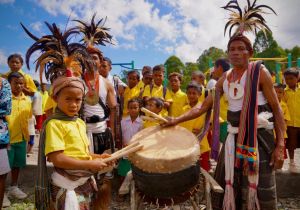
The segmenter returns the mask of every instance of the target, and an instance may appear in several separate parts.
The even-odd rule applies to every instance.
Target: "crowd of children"
[[[8,65],[11,70],[0,77],[0,122],[1,126],[0,153],[0,203],[7,207],[9,203],[7,196],[23,199],[27,196],[18,186],[18,180],[21,169],[26,166],[26,155],[31,152],[34,141],[35,134],[40,132],[42,127],[42,121],[46,120],[45,108],[50,99],[64,114],[71,118],[69,122],[56,119],[50,121],[46,128],[46,139],[58,139],[54,141],[47,141],[45,147],[45,155],[49,154],[47,159],[59,167],[67,167],[60,160],[64,159],[68,164],[67,169],[71,165],[73,169],[82,169],[82,164],[88,165],[89,169],[96,170],[107,165],[101,162],[93,162],[93,156],[87,151],[89,150],[86,135],[86,123],[78,118],[74,119],[81,107],[81,100],[84,90],[77,87],[64,88],[52,93],[53,98],[49,98],[46,83],[40,84],[34,82],[31,77],[22,71],[23,60],[21,56],[16,53],[8,57]],[[181,73],[173,72],[168,75],[169,88],[163,85],[165,72],[163,64],[152,67],[145,66],[142,71],[142,79],[137,69],[127,72],[127,84],[120,83],[124,90],[117,93],[123,98],[120,102],[123,109],[120,123],[121,127],[122,146],[127,146],[133,135],[143,129],[159,124],[141,117],[141,107],[145,107],[149,110],[164,117],[176,117],[201,104],[209,92],[206,88],[205,77],[201,71],[195,71],[191,76],[191,80],[184,91],[180,88],[183,80]],[[285,136],[291,171],[295,171],[294,150],[300,146],[300,110],[296,107],[300,104],[299,69],[289,68],[284,73],[285,84],[273,84],[285,118],[287,129]],[[201,151],[200,164],[205,170],[210,171],[210,132],[202,140],[200,144]],[[180,124],[197,136],[201,133],[205,123],[206,115]],[[228,60],[219,58],[215,63],[214,68],[211,72],[211,77],[217,81],[230,67]],[[226,98],[222,96],[220,113],[221,121],[221,134],[220,141],[223,142],[226,137],[227,125],[227,102]],[[125,158],[119,162],[119,175],[124,176],[130,169],[130,164]],[[11,171],[11,184],[4,194],[5,177]],[[78,152],[73,154],[73,150],[68,151],[64,144],[71,144],[78,148]],[[70,100],[74,100],[75,107],[66,107]],[[80,160],[76,162],[67,157],[74,157]],[[62,129],[68,131],[67,137],[62,133]],[[81,136],[82,141],[75,140]],[[58,141],[64,138],[64,142]],[[115,89],[115,94],[119,91]],[[79,141],[82,145],[78,146]],[[36,89],[40,86],[40,90]]]

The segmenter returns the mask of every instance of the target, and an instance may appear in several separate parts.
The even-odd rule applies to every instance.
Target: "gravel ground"
[[[33,210],[34,208],[34,192],[32,188],[33,187],[26,186],[26,185],[21,188],[29,195],[26,199],[22,201],[18,200],[11,200],[12,204],[10,207],[6,208],[3,209],[8,210]],[[282,198],[278,200],[278,210],[299,210],[300,208],[300,195],[296,197],[284,198]],[[130,209],[130,201],[129,194],[125,196],[121,202],[119,198],[118,200],[117,197],[116,192],[113,192],[113,200],[110,209],[113,210],[126,210]],[[181,205],[180,206],[180,210],[188,210],[192,209],[192,208],[189,202],[186,202]],[[153,210],[158,208],[152,206],[152,207],[148,205],[143,205],[142,209],[145,210]],[[200,196],[201,198],[201,193]]]
[[[34,199],[33,183],[22,183],[21,189],[29,195],[25,200],[19,201],[21,200],[11,200],[12,205],[7,208],[2,209],[9,210],[31,210],[35,208],[33,203]],[[300,195],[295,197],[283,198],[278,199],[278,210],[300,210]],[[130,200],[128,195],[121,201],[117,199],[116,190],[113,190],[113,200],[110,209],[113,210],[126,210],[130,209]],[[37,159],[37,145],[35,145],[33,149],[33,154],[27,160],[27,164],[32,165],[36,165]],[[184,202],[180,207],[181,210],[188,210],[192,208],[189,202]],[[157,208],[147,205],[143,205],[142,209],[147,210],[153,210]],[[295,159],[300,160],[300,149],[297,149],[295,153]],[[288,170],[288,165],[286,160],[283,169],[284,171]],[[297,172],[300,173],[300,161],[297,162]]]

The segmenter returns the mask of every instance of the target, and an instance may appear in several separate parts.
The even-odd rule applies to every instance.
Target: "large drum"
[[[191,196],[197,185],[199,180],[200,168],[199,161],[200,151],[199,144],[196,137],[186,129],[179,126],[164,128],[159,126],[155,127],[150,127],[139,132],[133,137],[130,143],[138,141],[143,145],[143,149],[135,153],[133,153],[127,158],[133,163],[132,170],[137,190],[141,193],[143,197],[147,197],[151,202],[155,201],[156,204],[159,200],[159,205],[172,204],[183,201],[187,197]]]

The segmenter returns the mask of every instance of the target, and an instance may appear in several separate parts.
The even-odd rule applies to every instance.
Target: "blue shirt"
[[[1,80],[2,85],[0,90],[0,144],[7,144],[9,143],[9,139],[8,124],[5,118],[5,116],[9,115],[11,114],[12,102],[12,97],[11,88],[9,82],[5,79],[2,78]]]

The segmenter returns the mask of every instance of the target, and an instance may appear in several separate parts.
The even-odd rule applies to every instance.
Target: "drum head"
[[[135,153],[129,154],[129,160],[138,168],[146,172],[159,173],[171,173],[179,171],[187,168],[196,163],[199,158],[200,154],[200,149],[198,141],[195,135],[186,129],[180,126],[171,127],[163,128],[159,126],[151,127],[142,130],[135,135],[134,135],[130,143],[138,141],[143,145],[143,149]]]

